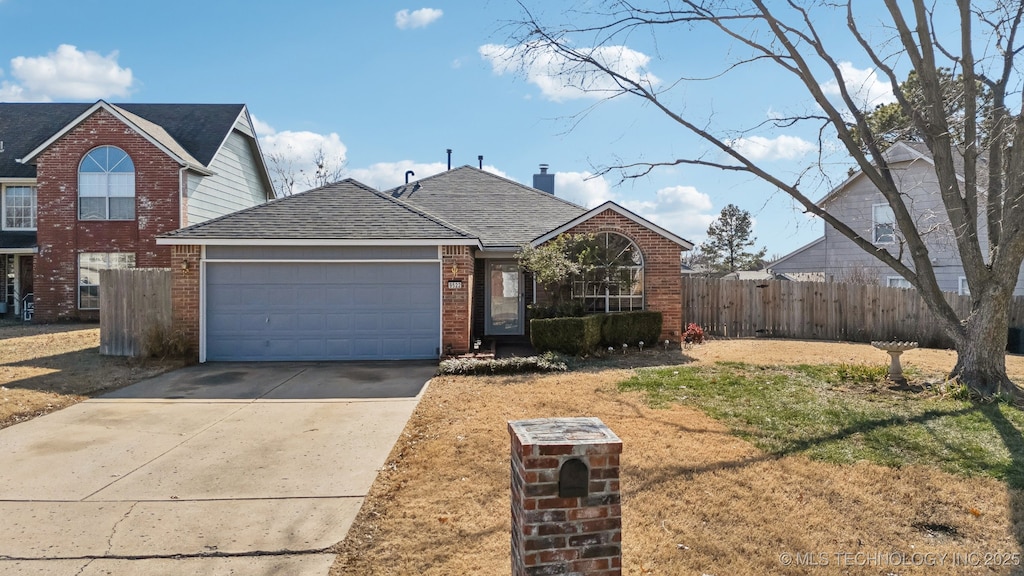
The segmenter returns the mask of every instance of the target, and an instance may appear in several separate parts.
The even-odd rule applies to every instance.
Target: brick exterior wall
[[[619,460],[622,449],[622,441],[597,418],[553,418],[508,422],[511,441],[511,556],[512,576],[572,575],[621,576],[621,518]],[[561,472],[571,459],[584,463],[586,495],[572,496],[563,492],[560,486]]]
[[[662,312],[663,317],[663,327],[660,339],[679,340],[682,329],[681,273],[680,260],[681,247],[658,233],[629,219],[610,209],[600,213],[565,232],[569,234],[596,234],[602,232],[615,232],[628,238],[636,244],[642,253],[644,264],[644,297],[646,310]],[[538,301],[545,302],[545,298],[539,295]]]
[[[189,342],[190,356],[193,361],[198,361],[200,334],[200,271],[201,246],[183,246],[175,245],[171,247],[172,293],[172,331]]]
[[[100,109],[50,146],[37,157],[38,205],[37,230],[39,254],[35,261],[34,280],[35,319],[43,322],[63,320],[98,320],[98,310],[78,310],[78,254],[84,252],[134,252],[137,267],[170,267],[170,247],[156,245],[155,236],[177,229],[180,223],[179,188],[179,166],[177,162],[105,110]],[[111,145],[123,149],[131,158],[135,166],[136,216],[135,221],[78,221],[78,167],[85,154],[100,145]]]
[[[442,246],[442,354],[463,354],[469,352],[471,346],[470,339],[473,305],[474,261],[472,250],[470,246]],[[448,281],[461,281],[462,285],[458,288],[449,288]]]

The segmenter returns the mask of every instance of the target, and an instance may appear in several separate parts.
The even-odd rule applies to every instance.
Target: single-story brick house
[[[634,254],[629,289],[579,295],[591,309],[605,311],[648,309],[664,313],[664,338],[678,339],[681,329],[680,254],[693,244],[611,202],[589,210],[545,192],[466,165],[383,192],[350,179],[274,201],[163,235],[157,242],[173,249],[175,329],[188,336],[201,360],[306,360],[425,359],[470,351],[473,341],[526,335],[526,304],[536,299],[539,291],[517,265],[516,254],[524,244],[540,245],[562,233],[591,233]]]

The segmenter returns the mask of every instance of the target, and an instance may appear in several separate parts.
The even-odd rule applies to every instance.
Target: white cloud
[[[132,69],[121,67],[117,61],[119,52],[115,51],[105,56],[93,51],[79,51],[74,45],[62,44],[54,51],[44,56],[32,57],[19,56],[11,59],[11,75],[15,80],[0,82],[0,100],[7,101],[95,100],[100,98],[125,97],[130,93],[134,80]]]
[[[280,169],[293,175],[296,181],[291,192],[297,192],[310,188],[312,179],[302,176],[315,174],[316,168],[314,160],[317,154],[322,151],[324,157],[332,168],[343,168],[347,158],[347,148],[337,133],[321,134],[309,131],[276,131],[268,124],[253,117],[253,124],[256,129],[262,151],[267,159],[273,176],[277,178],[276,170]]]
[[[663,188],[657,191],[653,200],[632,200],[619,197],[605,178],[586,172],[555,172],[555,187],[556,195],[589,208],[595,207],[609,200],[617,202],[624,207],[689,240],[696,241],[703,238],[709,224],[718,216],[713,211],[713,203],[708,195],[691,186],[676,186]]]
[[[550,48],[527,46],[509,46],[494,44],[488,44],[478,47],[478,53],[491,64],[493,71],[499,75],[522,72],[530,83],[536,84],[546,98],[558,102],[580,98],[602,99],[621,90],[610,77],[592,68],[578,66]],[[660,79],[646,70],[651,58],[643,53],[624,46],[601,46],[596,48],[579,50],[610,69],[626,77],[654,87],[660,83]],[[527,53],[525,60],[519,58]]]
[[[429,8],[422,8],[410,12],[408,9],[402,9],[395,14],[395,24],[397,28],[404,30],[425,27],[436,21],[442,17],[443,11],[439,9]]]
[[[713,211],[713,203],[708,195],[691,186],[674,186],[659,189],[653,201],[625,201],[621,203],[626,208],[676,234],[695,243],[703,239],[709,225],[717,216]]]
[[[744,137],[729,142],[730,147],[753,161],[769,160],[794,160],[817,150],[815,145],[798,137],[782,135],[772,139],[759,136]]]
[[[615,196],[608,181],[603,177],[594,175],[588,172],[555,172],[555,189],[556,195],[591,209],[609,200],[615,200]]]
[[[869,110],[881,104],[891,103],[896,101],[889,83],[885,81],[880,80],[875,70],[871,68],[858,69],[850,62],[843,61],[839,63],[840,71],[847,90],[851,95],[858,106],[865,110]],[[839,83],[835,78],[820,85],[825,94],[840,95]]]
[[[410,160],[402,160],[393,162],[381,162],[373,164],[366,168],[359,168],[350,170],[350,176],[357,180],[380,190],[386,190],[404,184],[406,171],[411,170],[415,173],[410,176],[410,182],[423,179],[440,173],[447,170],[447,164],[442,162],[426,163],[420,163]],[[483,170],[502,177],[508,177],[505,173],[495,167],[485,164]]]

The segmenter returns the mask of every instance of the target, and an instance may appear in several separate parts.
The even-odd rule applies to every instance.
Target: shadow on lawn
[[[0,381],[0,385],[10,389],[20,389],[86,396],[92,396],[132,382],[140,378],[150,377],[186,365],[182,360],[141,359],[100,355],[98,346],[90,348],[0,364],[0,368],[21,368],[41,370],[43,373],[8,381]]]
[[[999,405],[994,403],[979,406],[981,411],[997,431],[1011,456],[1013,469],[1024,472],[1024,436],[1019,429],[1011,423],[1001,411]],[[1015,486],[1011,485],[1008,489],[1008,498],[1010,507],[1011,529],[1012,534],[1018,545],[1024,548],[1024,491],[1021,486]],[[1024,575],[1024,566],[1018,566],[1010,573],[1017,576]]]

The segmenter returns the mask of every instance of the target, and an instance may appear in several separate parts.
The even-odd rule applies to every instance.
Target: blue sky
[[[242,1],[0,0],[0,101],[66,101],[246,103],[256,119],[264,152],[279,152],[301,167],[320,146],[332,158],[344,158],[347,174],[379,189],[397,185],[410,168],[421,178],[445,169],[447,148],[453,149],[453,165],[475,165],[480,154],[487,169],[528,185],[540,162],[552,165],[558,195],[590,207],[610,198],[694,242],[702,241],[708,224],[728,202],[752,212],[759,243],[771,254],[784,254],[820,236],[823,225],[806,217],[782,194],[751,177],[695,167],[661,169],[647,177],[620,184],[614,175],[592,178],[596,166],[641,160],[665,160],[707,149],[650,107],[623,97],[605,103],[562,85],[541,66],[528,70],[509,69],[497,55],[509,42],[508,22],[521,16],[513,1],[354,2],[294,0],[288,3]],[[806,109],[806,94],[767,67],[729,75],[714,83],[684,83],[672,92],[673,103],[688,114],[720,126],[752,126],[777,113]],[[625,39],[623,65],[664,85],[683,75],[696,76],[720,70],[725,46],[697,32],[659,36],[657,44],[642,34]],[[795,174],[818,159],[817,133],[795,130],[742,139],[737,144],[781,174]],[[826,149],[826,177],[805,178],[808,195],[819,199],[846,174],[846,155]],[[848,70],[878,102],[886,98],[863,61],[851,61]],[[536,2],[546,19],[563,19],[559,2]]]

